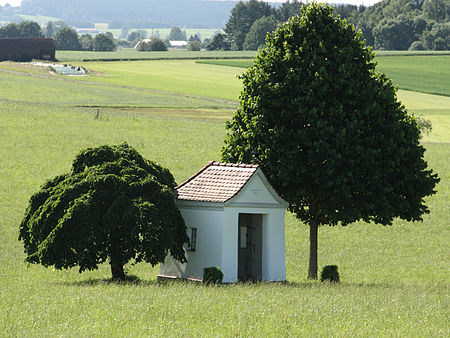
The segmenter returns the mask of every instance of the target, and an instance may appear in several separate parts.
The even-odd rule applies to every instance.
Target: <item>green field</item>
[[[319,266],[338,264],[341,277],[341,285],[329,285],[306,280],[308,257],[308,228],[289,213],[286,218],[286,238],[287,284],[243,284],[212,287],[180,283],[158,284],[155,279],[159,269],[143,263],[127,266],[129,274],[136,276],[136,281],[122,284],[109,282],[109,265],[102,265],[99,270],[81,274],[75,269],[61,271],[25,264],[22,244],[17,241],[18,227],[30,197],[46,179],[69,170],[73,158],[83,148],[126,141],[147,158],[157,161],[171,170],[179,183],[211,160],[218,160],[225,132],[224,123],[236,105],[241,85],[236,76],[243,69],[198,63],[192,60],[105,63],[91,62],[84,64],[92,71],[90,77],[78,78],[47,74],[44,70],[16,64],[0,63],[0,289],[0,334],[5,337],[32,336],[411,336],[445,337],[450,335],[449,262],[450,215],[448,207],[450,203],[450,97],[400,90],[399,97],[409,110],[419,113],[433,122],[433,132],[423,138],[428,162],[441,178],[437,194],[427,199],[431,212],[422,223],[395,222],[392,227],[361,223],[344,227],[322,227],[319,232]]]
[[[450,96],[450,53],[439,53],[424,56],[419,53],[408,55],[378,52],[375,60],[377,63],[377,70],[387,74],[401,89],[432,94]],[[201,60],[196,63],[243,68],[248,68],[254,61],[246,59],[234,60],[219,60]]]
[[[256,54],[256,51],[208,51],[204,50],[200,51],[192,51],[172,49],[168,51],[148,52],[141,52],[131,48],[125,48],[110,52],[100,52],[78,51],[56,51],[56,59],[62,62],[100,61],[104,60],[109,61],[147,60],[162,60],[185,59],[233,59],[237,58],[248,59],[253,59]]]

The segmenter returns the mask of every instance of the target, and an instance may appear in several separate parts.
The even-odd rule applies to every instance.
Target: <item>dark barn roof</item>
[[[0,39],[0,60],[8,60],[23,61],[35,58],[35,59],[39,59],[43,58],[43,54],[50,55],[50,59],[54,59],[56,46],[54,40],[50,38],[9,38],[5,39]],[[49,57],[44,57],[47,59]]]

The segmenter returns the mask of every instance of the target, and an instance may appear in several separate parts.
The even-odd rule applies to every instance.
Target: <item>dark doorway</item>
[[[258,214],[239,214],[238,251],[238,279],[244,281],[254,281],[262,279],[262,215]]]

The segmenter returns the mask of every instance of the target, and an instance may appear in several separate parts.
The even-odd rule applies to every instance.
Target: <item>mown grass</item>
[[[438,53],[430,55],[414,54],[402,54],[382,53],[378,52],[375,60],[377,63],[377,71],[385,73],[396,84],[398,84],[401,89],[440,95],[450,96],[450,53]],[[247,68],[253,64],[253,60],[244,59],[232,60],[225,60],[219,59],[217,60],[201,60],[195,61],[198,63],[243,68]]]
[[[234,103],[187,93],[176,93],[172,91],[162,91],[155,85],[142,88],[134,85],[133,81],[115,81],[99,83],[102,77],[66,77],[58,75],[44,74],[41,67],[34,67],[34,71],[27,65],[6,63],[0,63],[0,78],[2,85],[0,93],[0,99],[11,102],[29,102],[45,104],[51,102],[52,105],[58,104],[81,106],[160,107],[220,108],[236,106]],[[9,72],[1,71],[4,69]]]
[[[95,271],[79,274],[76,269],[60,271],[23,264],[23,244],[17,241],[19,225],[29,198],[45,180],[69,170],[72,159],[83,148],[126,141],[146,157],[159,162],[170,169],[179,183],[190,176],[210,160],[219,160],[220,148],[225,135],[224,120],[231,113],[225,106],[205,107],[212,101],[202,97],[204,83],[201,77],[191,77],[192,87],[173,87],[158,107],[151,107],[155,92],[145,87],[143,78],[134,84],[87,82],[78,79],[15,74],[0,72],[0,241],[0,332],[2,336],[275,336],[445,336],[450,335],[449,306],[448,254],[450,187],[450,134],[447,129],[434,126],[430,138],[439,133],[432,143],[425,139],[426,157],[430,165],[441,177],[437,195],[427,198],[431,213],[425,216],[423,224],[398,221],[391,227],[360,223],[345,227],[322,227],[319,232],[319,266],[338,264],[341,277],[340,286],[306,281],[308,254],[308,228],[289,213],[286,218],[286,236],[287,284],[243,284],[213,287],[180,283],[158,284],[155,279],[159,269],[146,264],[127,265],[128,273],[136,277],[132,282],[120,284],[108,281],[110,273],[107,263]],[[425,118],[439,117],[448,123],[450,117],[446,108],[448,98],[422,94],[409,96],[409,92],[400,92],[400,97],[406,106],[418,111],[428,109],[424,114]],[[207,96],[214,97],[236,74],[218,73],[224,85],[218,81]],[[196,94],[194,88],[198,89],[195,104],[173,91]],[[97,117],[96,109],[78,105],[103,105]],[[128,79],[126,64],[122,73],[116,77]],[[176,81],[176,72],[169,73],[170,81]],[[161,63],[161,70],[170,65]],[[192,63],[184,61],[188,69]]]
[[[400,57],[396,56],[376,57],[377,64],[377,69],[382,72],[386,73],[402,89],[427,93],[450,96],[450,54],[443,56],[410,56]]]
[[[148,89],[185,93],[195,95],[207,96],[236,102],[240,93],[241,81],[237,78],[238,72],[235,68],[198,64],[194,61],[180,60],[161,61],[142,61],[120,62],[111,63],[105,62],[90,62],[83,65],[89,70],[94,70],[103,74],[103,76],[87,78],[91,81]]]
[[[121,49],[111,52],[100,52],[78,51],[56,51],[56,59],[62,62],[98,61],[112,61],[135,60],[160,60],[183,59],[211,59],[248,58],[253,59],[256,54],[256,51],[208,51],[204,50],[200,51],[190,51],[173,49],[168,51],[146,52],[141,52],[131,48],[127,48],[125,49]]]

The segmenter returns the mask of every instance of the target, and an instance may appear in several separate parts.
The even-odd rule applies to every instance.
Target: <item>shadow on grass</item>
[[[144,280],[134,275],[127,275],[124,280],[115,279],[109,278],[90,278],[85,280],[75,281],[68,281],[58,282],[58,284],[66,286],[89,286],[110,285],[119,285],[128,286],[132,285],[147,286],[151,286],[160,284],[155,280]]]
[[[68,286],[75,286],[84,287],[106,285],[133,286],[152,286],[169,287],[172,285],[197,285],[200,287],[226,288],[233,287],[260,287],[273,286],[283,288],[312,289],[310,288],[385,288],[392,288],[393,286],[387,283],[343,283],[323,282],[311,280],[312,281],[294,282],[289,281],[281,282],[247,281],[242,281],[235,283],[208,284],[197,281],[193,281],[177,279],[164,281],[152,280],[147,280],[141,279],[137,276],[133,275],[127,275],[124,281],[110,278],[90,278],[85,280],[75,281],[66,281],[58,282],[59,285]]]

